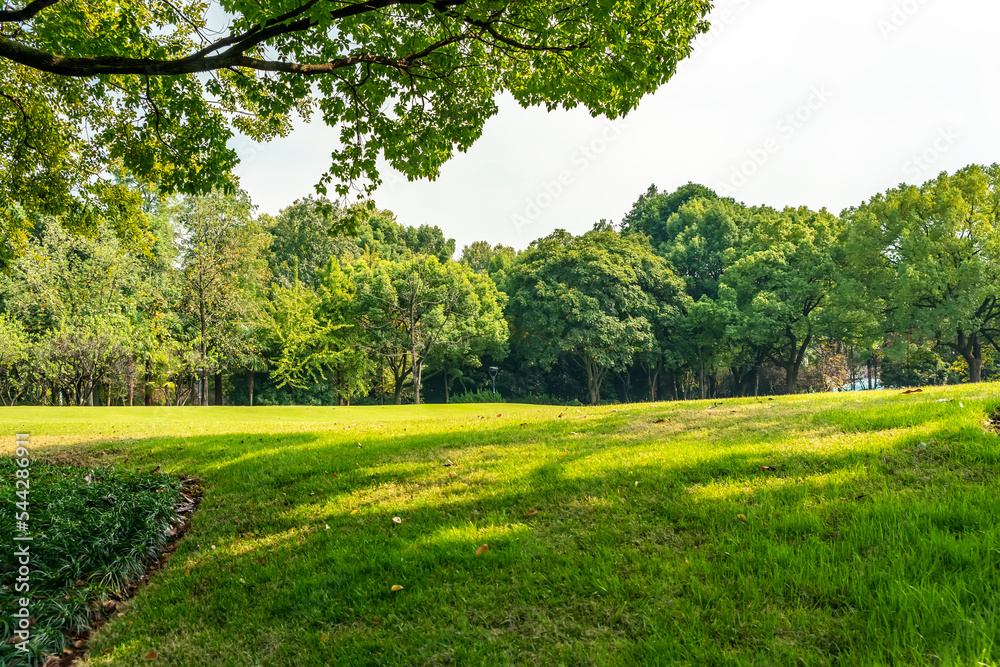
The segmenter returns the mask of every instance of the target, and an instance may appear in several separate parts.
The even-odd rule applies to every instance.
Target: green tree
[[[160,183],[166,191],[203,192],[231,185],[230,173],[238,158],[230,142],[236,130],[260,142],[289,133],[293,112],[307,118],[318,114],[326,124],[340,129],[341,141],[318,188],[322,195],[333,180],[342,196],[359,180],[370,190],[377,186],[379,158],[411,178],[434,177],[454,152],[467,150],[480,135],[486,120],[497,113],[496,96],[506,92],[523,105],[585,107],[592,113],[615,117],[626,113],[673,75],[679,62],[691,52],[693,38],[707,29],[708,0],[626,0],[613,4],[566,2],[530,3],[505,0],[382,0],[352,3],[225,0],[218,6],[198,0],[167,2],[34,0],[0,11],[0,92],[0,140],[6,157],[0,175],[3,204],[18,203],[27,211],[46,198],[68,211],[89,196],[104,200],[102,180],[90,176],[118,169],[143,181]],[[5,219],[4,227],[16,232],[19,217]]]
[[[23,325],[19,320],[6,314],[0,313],[0,403],[7,406],[13,406],[27,389],[30,376],[30,341]]]
[[[271,378],[279,388],[287,386],[294,391],[308,388],[311,384],[327,379],[327,374],[338,359],[337,330],[347,325],[319,319],[320,298],[314,291],[295,281],[291,287],[273,286],[272,297],[266,308],[266,316],[264,320],[264,337],[271,362]]]
[[[889,191],[846,213],[852,240],[848,247],[852,270],[864,278],[866,298],[878,307],[887,331],[906,334],[908,342],[921,346],[929,341],[950,348],[967,362],[969,382],[981,382],[984,346],[989,345],[1000,351],[1000,334],[1000,164],[987,167],[972,165],[951,175],[945,173],[919,187],[906,185]]]
[[[593,231],[576,238],[561,229],[534,243],[518,259],[508,279],[510,301],[507,311],[512,326],[512,344],[531,364],[550,367],[564,355],[574,360],[586,374],[590,402],[599,403],[602,384],[610,372],[625,370],[635,362],[638,355],[651,352],[656,344],[655,327],[666,309],[678,309],[685,301],[683,284],[640,237],[620,235],[613,231]]]
[[[215,404],[222,405],[222,373],[228,366],[238,366],[248,340],[241,330],[243,326],[260,318],[264,284],[268,274],[264,252],[270,242],[269,236],[252,217],[249,199],[244,194],[228,195],[216,192],[208,195],[185,198],[178,206],[175,218],[182,235],[182,286],[179,309],[195,322],[199,359],[202,404],[208,405],[208,373],[215,373]]]
[[[678,213],[684,205],[693,200],[699,199],[709,201],[718,199],[718,195],[712,190],[696,183],[689,183],[672,192],[659,191],[654,184],[638,199],[619,227],[623,233],[636,232],[642,233],[649,237],[655,249],[666,243],[672,243],[683,228],[683,220],[673,219],[674,214]]]
[[[826,332],[827,321],[823,315],[823,308],[836,285],[839,257],[837,250],[840,239],[840,220],[824,211],[816,212],[801,208],[785,210],[781,213],[759,211],[745,241],[743,250],[721,276],[720,299],[725,301],[733,316],[726,335],[735,341],[743,341],[752,356],[765,355],[767,359],[785,371],[785,389],[789,394],[797,391],[798,377],[811,343]]]
[[[271,272],[275,279],[287,286],[294,284],[296,269],[299,279],[306,286],[317,288],[319,274],[327,265],[331,257],[339,257],[346,252],[357,254],[353,240],[334,233],[335,228],[344,214],[336,205],[324,198],[305,197],[280,210],[277,216],[265,220],[262,215],[262,224],[268,228],[272,238],[269,259]]]
[[[9,315],[18,319],[34,341],[35,371],[42,378],[53,382],[52,395],[54,402],[60,389],[64,389],[76,404],[93,404],[95,390],[107,381],[115,367],[135,359],[155,317],[155,301],[147,298],[151,290],[140,259],[123,249],[114,231],[102,224],[93,238],[72,234],[54,220],[46,219],[39,230],[42,234],[11,267],[3,282],[3,301]]]
[[[491,280],[454,261],[440,262],[436,256],[415,255],[406,260],[393,262],[370,256],[355,263],[352,270],[359,320],[371,342],[371,346],[387,363],[394,376],[394,397],[396,404],[400,404],[404,381],[412,375],[415,403],[419,404],[422,379],[426,362],[436,356],[467,352],[487,344],[500,345],[508,336],[503,314],[504,298]]]

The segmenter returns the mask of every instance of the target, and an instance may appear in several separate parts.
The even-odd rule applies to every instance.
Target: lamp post
[[[495,381],[499,368],[495,366],[492,366],[488,368],[492,383],[492,387],[494,395],[495,401],[497,394],[495,386]]]
[[[196,381],[198,393],[198,405],[201,406],[203,405],[202,394],[202,389],[204,369],[199,367],[196,371],[198,375]]]

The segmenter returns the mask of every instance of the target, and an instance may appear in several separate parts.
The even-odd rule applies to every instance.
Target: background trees
[[[1000,309],[999,167],[972,166],[916,186],[899,186],[839,215],[802,208],[748,207],[692,183],[673,192],[647,191],[620,225],[602,221],[586,234],[553,233],[522,251],[481,241],[465,247],[455,262],[455,243],[434,226],[405,227],[388,211],[340,207],[322,197],[298,200],[275,216],[257,216],[244,194],[217,192],[165,201],[131,185],[142,204],[141,221],[101,220],[96,229],[73,229],[52,216],[35,215],[19,252],[0,274],[0,399],[3,403],[80,404],[333,404],[467,400],[491,399],[490,367],[498,368],[497,388],[506,400],[542,402],[661,400],[968,381],[1000,377],[997,367]]]

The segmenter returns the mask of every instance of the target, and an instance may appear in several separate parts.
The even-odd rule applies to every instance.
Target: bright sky
[[[700,39],[694,57],[682,64],[679,74],[620,122],[590,117],[585,111],[557,112],[522,108],[507,98],[472,149],[449,162],[436,182],[409,182],[389,172],[374,199],[406,225],[435,224],[462,246],[480,239],[522,248],[559,227],[580,234],[602,218],[618,222],[650,184],[669,190],[691,181],[702,183],[749,204],[825,206],[835,213],[900,183],[919,183],[974,162],[989,164],[1000,160],[1000,103],[998,33],[1000,3],[988,0],[717,0],[710,33]],[[239,143],[242,183],[262,212],[272,213],[309,193],[327,166],[337,133],[318,121],[266,146]]]

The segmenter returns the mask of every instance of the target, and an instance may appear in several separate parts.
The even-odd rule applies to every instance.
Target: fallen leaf
[[[502,414],[497,414],[496,417],[498,418],[502,417]]]
[[[913,389],[907,390],[903,392],[902,391],[903,395],[907,395],[917,393],[922,393],[922,388],[917,388],[919,389]]]
[[[393,585],[391,588],[391,592],[397,592],[403,590],[403,586],[396,584],[398,585]]]
[[[333,479],[334,478],[338,478],[339,476],[336,474],[332,474]]]
[[[74,647],[78,649],[82,648],[86,645],[86,641],[82,639],[81,639],[74,642]]]
[[[737,514],[737,519],[744,522],[748,522],[748,518],[743,514]]]
[[[319,638],[320,642],[326,642],[329,638],[329,636],[325,634]]]
[[[538,512],[537,510],[533,509],[532,509],[527,512],[527,516],[533,516],[537,514]]]
[[[307,494],[311,497],[316,495],[313,493],[315,492]]]
[[[769,466],[765,465],[761,465],[760,468],[763,471],[776,471],[776,468]]]
[[[489,548],[487,544],[482,544],[476,551],[476,556],[479,557],[483,556],[487,552]]]
[[[349,513],[352,515],[356,514],[360,511],[358,509],[354,509]]]
[[[190,574],[190,569],[186,569],[184,573],[184,576],[189,576]]]
[[[402,519],[399,517],[392,517],[392,522],[397,524],[401,524],[402,523]]]
[[[152,651],[148,653],[145,656],[147,660],[154,660],[158,658],[158,655],[156,651]]]

